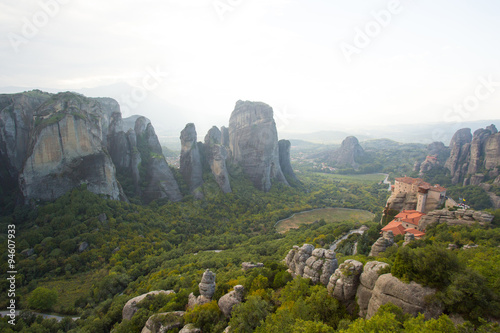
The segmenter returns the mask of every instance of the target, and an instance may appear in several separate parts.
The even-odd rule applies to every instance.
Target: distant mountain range
[[[404,143],[419,143],[428,144],[439,140],[448,146],[455,132],[462,128],[471,128],[472,132],[480,128],[484,128],[492,124],[500,126],[500,119],[492,119],[488,120],[466,121],[458,123],[430,123],[388,125],[345,131],[339,127],[321,131],[300,133],[296,132],[288,132],[284,129],[280,130],[280,139],[299,140],[323,144],[340,144],[347,136],[355,136],[361,142],[368,140],[385,138]],[[89,97],[111,97],[118,101],[125,118],[139,113],[151,120],[155,125],[155,130],[161,144],[175,150],[180,150],[179,132],[188,123],[195,121],[201,130],[208,129],[215,124],[202,124],[196,110],[189,110],[181,106],[172,104],[151,92],[145,100],[139,103],[128,103],[126,96],[129,96],[134,88],[126,83],[117,83],[111,85],[73,90]],[[47,92],[56,93],[63,90],[35,87],[0,87],[0,93],[15,93],[35,89],[40,89]]]

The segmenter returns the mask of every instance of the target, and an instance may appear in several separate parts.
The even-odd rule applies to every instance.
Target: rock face
[[[192,324],[189,324],[185,326],[178,332],[181,333],[200,333],[202,332],[201,329],[197,328]]]
[[[364,317],[366,316],[369,304],[375,284],[380,275],[381,271],[388,268],[389,264],[381,262],[376,261],[372,261],[366,263],[360,276],[360,283],[356,293],[356,296],[359,308],[359,316]]]
[[[242,269],[243,271],[247,271],[256,268],[261,268],[265,266],[263,265],[265,264],[261,263],[254,264],[250,262],[243,262],[242,265]]]
[[[287,176],[291,179],[294,180],[298,180],[295,174],[291,165],[290,154],[290,149],[291,145],[290,141],[286,140],[281,140],[278,142],[279,148],[279,159],[281,167],[283,174]]]
[[[266,192],[270,189],[272,179],[288,185],[281,168],[279,158],[278,138],[275,122],[273,118],[273,110],[269,105],[260,102],[238,101],[231,115],[229,125],[229,143],[232,162],[240,165],[255,187]]]
[[[472,136],[470,128],[464,128],[457,131],[453,136],[450,142],[450,156],[446,162],[445,166],[451,173],[453,182],[458,184],[459,178],[463,176],[467,169],[469,165],[465,165],[469,155],[470,145],[472,141]]]
[[[151,123],[147,118],[140,116],[135,116],[128,118],[122,120],[120,112],[112,113],[112,118],[108,136],[108,149],[113,161],[117,168],[118,173],[131,176],[133,185],[133,191],[134,195],[141,197],[143,201],[147,203],[156,199],[166,198],[172,201],[179,201],[182,197],[177,183],[174,178],[172,173],[166,162],[157,136]],[[144,168],[147,181],[144,187],[145,180],[141,178],[139,170],[140,167]]]
[[[441,210],[435,210],[430,212],[422,217],[419,222],[419,230],[424,231],[428,225],[435,223],[445,223],[449,225],[471,225],[477,222],[481,224],[489,223],[493,220],[494,216],[485,212],[479,211],[475,211],[470,209],[466,210],[448,211],[446,208]]]
[[[13,188],[18,186],[25,202],[32,200],[53,200],[70,190],[84,183],[91,192],[106,195],[113,199],[128,200],[118,180],[117,172],[132,178],[134,194],[141,195],[139,165],[149,161],[142,161],[140,148],[146,149],[156,159],[146,171],[146,176],[151,180],[144,192],[152,194],[149,200],[166,197],[174,201],[182,199],[177,184],[164,160],[158,140],[150,121],[143,117],[138,117],[136,126],[125,130],[118,103],[111,98],[90,98],[74,93],[47,94],[37,90],[25,93],[10,95],[0,95],[0,165],[6,172],[0,172],[1,184],[7,184]]]
[[[153,291],[133,298],[128,301],[125,305],[122,311],[122,319],[125,320],[130,320],[137,311],[138,309],[137,304],[139,303],[148,296],[152,296],[162,294],[168,295],[174,293],[173,289],[168,291],[162,290],[158,290],[160,291]]]
[[[334,152],[331,158],[331,163],[339,167],[348,167],[357,168],[359,165],[359,160],[365,155],[363,148],[359,144],[359,142],[357,138],[353,136],[350,136],[343,140],[340,148]]]
[[[163,333],[173,329],[177,329],[183,326],[185,311],[174,311],[176,312],[159,313],[152,316],[148,319],[141,333]]]
[[[221,132],[218,128],[214,126],[209,131],[205,137],[204,146],[205,156],[217,183],[223,192],[227,193],[231,192],[231,188],[229,178],[229,176],[226,165],[226,160],[228,156],[228,153],[225,146],[222,143],[222,136]]]
[[[346,305],[348,311],[352,312],[353,309],[354,299],[356,295],[359,284],[359,280],[363,269],[363,264],[357,260],[348,259],[338,267],[330,278],[327,287],[329,294],[336,298],[341,302]]]
[[[438,166],[442,166],[450,156],[450,149],[445,146],[442,142],[433,142],[427,146],[427,155],[426,159],[422,162],[416,162],[414,171],[418,171],[420,178],[426,173]]]
[[[244,287],[241,285],[235,285],[234,290],[223,296],[219,299],[218,304],[219,308],[226,318],[230,318],[232,310],[235,305],[240,303],[243,301],[244,291]]]
[[[189,122],[182,131],[180,136],[181,144],[180,171],[189,187],[191,193],[195,194],[195,198],[204,196],[198,188],[203,184],[202,171],[203,173],[201,156],[197,142],[197,135],[195,125]]]
[[[381,237],[377,239],[377,240],[372,246],[369,255],[370,256],[376,257],[380,255],[380,253],[385,252],[387,248],[393,245],[394,243],[394,237],[392,231],[388,231],[385,237]]]
[[[393,304],[400,307],[404,312],[415,316],[422,312],[426,318],[437,318],[443,310],[426,302],[426,297],[436,294],[434,289],[424,287],[414,282],[405,283],[394,277],[390,273],[381,275],[376,281],[372,293],[366,312],[366,319],[374,315],[381,305],[391,302]]]
[[[498,132],[492,135],[486,140],[484,148],[485,153],[484,160],[484,165],[487,170],[492,169],[495,167],[500,166],[500,134]]]
[[[415,240],[415,235],[411,233],[406,233],[404,237],[404,241],[403,246],[405,246],[409,244],[410,243]]]
[[[34,123],[29,124],[30,128],[29,143],[23,167],[19,175],[19,186],[26,202],[33,200],[52,200],[60,196],[83,183],[87,184],[87,189],[92,192],[107,195],[113,199],[124,198],[123,192],[116,178],[115,167],[105,147],[103,124],[109,122],[107,115],[98,101],[70,93],[54,94],[33,112]]]
[[[500,135],[494,125],[490,125],[484,129],[477,129],[472,136],[469,129],[465,128],[456,132],[450,143],[451,152],[445,166],[450,171],[452,178],[452,182],[455,184],[463,182],[464,185],[476,185],[483,181],[484,177],[500,165]],[[480,174],[486,170],[487,173]]]
[[[321,283],[326,286],[328,284],[330,277],[338,266],[338,262],[335,254],[333,251],[325,249],[315,249],[313,245],[305,244],[301,248],[294,246],[292,250],[290,250],[286,257],[285,262],[289,269],[287,270],[294,276],[300,276],[311,279],[314,284]]]
[[[417,195],[414,193],[399,192],[401,193],[396,194],[395,196],[393,195],[388,199],[387,204],[388,208],[400,211],[405,210],[416,210],[417,205],[418,201]]]
[[[199,284],[199,288],[200,296],[196,297],[192,292],[188,297],[188,308],[194,308],[194,306],[199,305],[205,304],[211,302],[213,296],[215,292],[216,284],[215,282],[216,274],[207,269],[204,273],[201,281]]]

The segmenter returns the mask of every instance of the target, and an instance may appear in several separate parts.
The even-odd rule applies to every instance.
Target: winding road
[[[45,319],[55,319],[59,322],[65,318],[71,318],[72,320],[76,320],[81,318],[79,317],[71,317],[46,314],[35,312],[31,312],[35,314],[35,315],[39,315],[41,316]],[[0,316],[3,317],[7,316],[7,315],[11,313],[8,311],[0,311]],[[15,312],[16,317],[18,317],[21,311],[17,310]]]

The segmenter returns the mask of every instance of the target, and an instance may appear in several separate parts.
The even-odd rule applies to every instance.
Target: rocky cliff
[[[172,201],[179,201],[182,197],[177,183],[174,178],[172,173],[163,156],[161,146],[152,124],[149,119],[141,116],[135,116],[121,120],[121,113],[118,112],[113,114],[108,136],[108,149],[120,175],[125,178],[131,177],[133,185],[133,191],[135,195],[141,197],[144,202],[148,202],[162,198],[166,198]],[[143,177],[146,179],[141,179],[140,167],[144,170]]]
[[[427,155],[426,159],[422,162],[416,162],[414,166],[414,171],[418,171],[420,178],[426,173],[435,168],[444,165],[450,154],[450,149],[441,142],[433,142],[427,146]]]
[[[436,318],[442,313],[442,309],[435,304],[429,303],[430,296],[434,294],[435,290],[420,285],[414,282],[405,283],[390,274],[386,274],[390,267],[386,262],[370,261],[364,265],[356,260],[348,259],[338,266],[334,251],[322,249],[315,249],[311,244],[305,244],[301,247],[294,246],[285,258],[285,262],[293,275],[311,279],[315,283],[321,283],[326,286],[330,295],[346,306],[347,310],[353,314],[357,305],[359,309],[359,316],[370,318],[378,309],[382,305],[390,302],[402,308],[404,312],[411,314],[415,316],[419,313],[424,313],[427,318]],[[329,267],[328,273],[322,271],[325,266]]]
[[[181,144],[180,171],[189,187],[190,192],[194,194],[198,198],[204,197],[200,188],[203,183],[202,172],[203,174],[203,169],[201,155],[199,147],[197,143],[197,135],[194,123],[189,123],[182,131],[180,136]]]
[[[484,129],[477,129],[472,136],[470,129],[466,128],[458,130],[453,137],[450,143],[450,155],[444,166],[450,171],[453,184],[463,183],[465,185],[479,185],[484,179],[497,177],[499,172],[500,162],[500,135],[494,125],[490,125]]]
[[[264,191],[268,191],[271,186],[271,181],[274,180],[288,185],[281,168],[279,157],[278,139],[276,126],[273,116],[273,110],[269,105],[260,102],[240,101],[236,103],[235,108],[231,115],[229,123],[229,144],[232,162],[240,165],[245,173],[257,188]]]
[[[153,159],[146,171],[148,185],[144,192],[150,200],[166,196],[172,200],[180,200],[180,191],[161,153],[161,148],[153,128],[149,121],[144,118],[136,122],[136,128],[125,132],[118,102],[109,98],[90,98],[74,93],[47,94],[37,90],[24,93],[9,95],[0,95],[0,138],[1,184],[18,184],[24,201],[37,200],[52,200],[82,184],[86,184],[87,189],[95,193],[104,194],[113,199],[128,200],[117,178],[117,170],[125,170],[130,176],[137,192],[140,180],[138,166],[144,162],[139,148],[144,147]]]
[[[445,223],[449,225],[471,225],[475,223],[486,224],[492,222],[494,216],[488,213],[480,211],[475,211],[471,209],[465,210],[450,211],[446,209],[436,210],[430,212],[422,217],[419,222],[419,230],[424,231],[430,225],[436,223]]]
[[[360,159],[364,157],[365,153],[362,147],[361,147],[357,138],[353,136],[349,136],[343,140],[340,148],[334,152],[329,159],[332,165],[339,167],[348,167],[357,168],[359,165]]]
[[[220,130],[214,125],[209,131],[205,137],[204,142],[204,146],[205,156],[217,183],[223,192],[227,193],[231,192],[231,188],[229,178],[229,176],[226,165],[226,161],[228,154],[226,147],[222,143],[222,135]]]
[[[279,148],[279,159],[282,171],[284,175],[288,177],[292,182],[292,180],[296,181],[298,180],[295,174],[291,165],[290,152],[291,144],[289,140],[281,140],[278,142]]]

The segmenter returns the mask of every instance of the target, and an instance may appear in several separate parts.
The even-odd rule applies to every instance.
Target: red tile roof
[[[404,233],[411,233],[415,235],[415,237],[420,237],[425,236],[425,233],[416,229],[409,228],[404,230]]]
[[[399,235],[403,235],[404,233],[405,228],[403,227],[401,222],[394,220],[381,229],[383,232],[392,231],[394,236]]]
[[[400,221],[414,224],[418,226],[419,221],[421,217],[426,215],[422,213],[415,210],[404,210],[395,216],[396,219]]]

